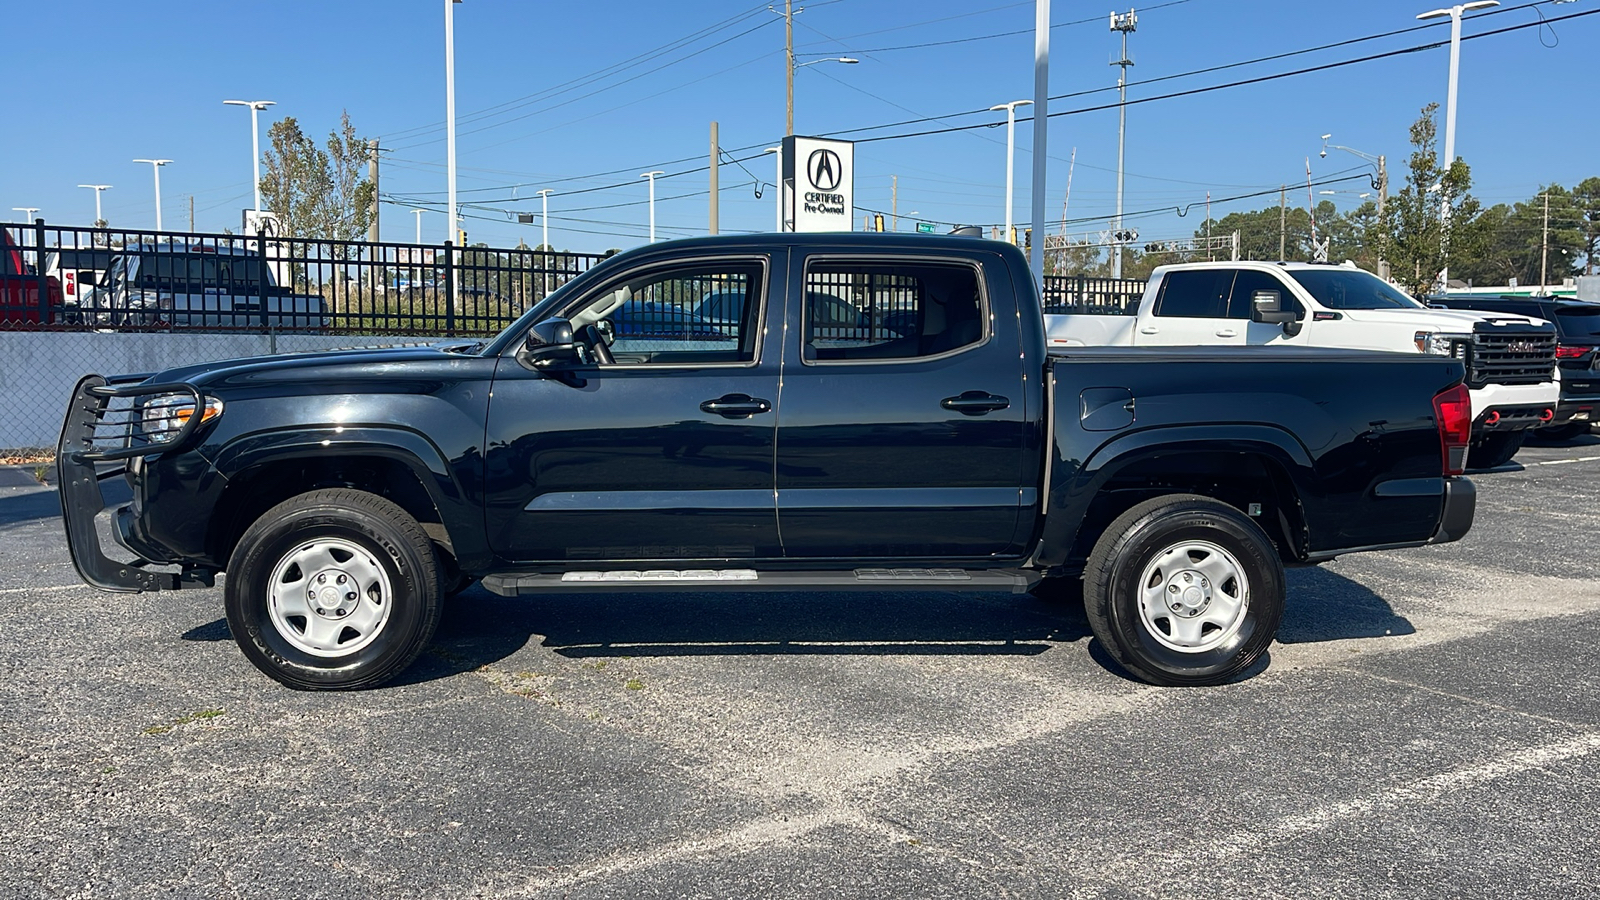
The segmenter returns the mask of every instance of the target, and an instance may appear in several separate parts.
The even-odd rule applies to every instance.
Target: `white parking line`
[[[81,588],[87,588],[89,585],[81,584],[76,585],[54,586],[46,586],[0,589],[0,595],[19,593],[45,591],[56,591],[71,590]]]

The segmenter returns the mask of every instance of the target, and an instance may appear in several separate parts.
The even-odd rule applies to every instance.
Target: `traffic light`
[[[874,230],[878,232],[883,232],[885,229],[885,222],[883,214],[875,214],[873,218],[874,224]]]
[[[1113,239],[1119,243],[1130,243],[1136,241],[1139,237],[1137,230],[1119,230],[1112,233]]]
[[[458,228],[458,246],[465,247],[467,244],[467,231],[463,228]]]

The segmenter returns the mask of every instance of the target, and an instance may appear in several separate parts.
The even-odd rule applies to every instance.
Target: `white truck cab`
[[[1046,315],[1049,346],[1292,345],[1432,354],[1462,358],[1467,364],[1474,427],[1471,459],[1473,467],[1491,467],[1507,461],[1519,449],[1527,430],[1550,421],[1559,400],[1560,387],[1555,358],[1557,336],[1551,323],[1527,316],[1429,308],[1372,274],[1349,265],[1233,261],[1181,264],[1156,268],[1134,315]]]

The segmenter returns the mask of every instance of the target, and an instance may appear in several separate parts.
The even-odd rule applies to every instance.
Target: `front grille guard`
[[[149,561],[139,559],[123,563],[104,555],[95,519],[106,505],[99,482],[123,474],[125,466],[105,471],[97,470],[96,464],[158,454],[182,445],[200,424],[203,399],[195,387],[184,384],[139,385],[139,377],[118,378],[115,384],[96,374],[81,378],[74,390],[63,425],[57,453],[59,492],[69,552],[76,569],[85,582],[102,589],[121,592],[142,592],[213,586],[215,577],[208,571],[161,572],[148,570]],[[179,392],[193,397],[196,411],[169,441],[154,443],[142,438],[136,397]]]

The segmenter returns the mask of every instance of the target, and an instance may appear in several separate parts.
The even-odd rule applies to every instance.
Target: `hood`
[[[1525,325],[1544,325],[1544,320],[1514,314],[1490,313],[1461,310],[1427,309],[1362,309],[1339,311],[1346,320],[1363,324],[1382,325],[1388,324],[1418,331],[1461,333],[1472,333],[1475,323],[1491,320],[1508,324]]]
[[[316,380],[325,384],[398,374],[403,370],[474,358],[482,342],[453,339],[424,345],[357,347],[224,360],[164,370],[150,377],[151,382],[184,382],[200,386],[207,385]]]

